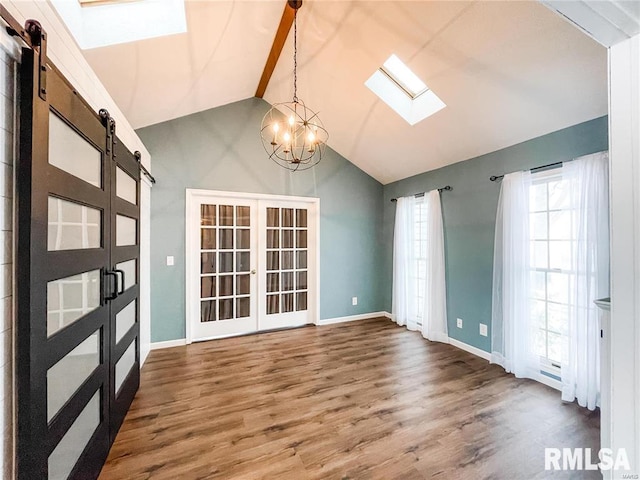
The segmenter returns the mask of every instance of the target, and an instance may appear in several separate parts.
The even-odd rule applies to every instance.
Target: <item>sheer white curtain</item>
[[[406,325],[409,330],[420,330],[424,337],[433,341],[448,342],[446,307],[446,293],[443,224],[439,191],[434,190],[419,198],[409,197],[399,198],[397,202],[394,235],[393,276],[393,304],[392,309],[395,320],[399,325]]]
[[[574,238],[576,239],[571,260],[574,277],[571,284],[569,318],[566,343],[564,348],[561,368],[562,388],[562,399],[566,401],[577,400],[579,404],[592,410],[599,405],[600,397],[600,349],[598,311],[593,301],[609,295],[609,209],[608,152],[601,152],[579,158],[563,165],[563,181],[568,182],[569,200],[573,213],[572,227],[575,231]]]
[[[516,377],[537,378],[540,370],[540,360],[535,351],[535,340],[538,326],[531,320],[531,311],[529,294],[531,261],[530,253],[529,206],[531,175],[529,171],[506,174],[502,182],[497,213],[494,254],[492,313],[492,345],[491,362],[499,364],[508,372],[514,373]]]

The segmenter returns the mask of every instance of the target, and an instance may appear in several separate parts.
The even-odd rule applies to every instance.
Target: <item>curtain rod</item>
[[[444,187],[443,187],[436,189],[440,192],[447,191],[452,191],[452,187],[448,185]],[[424,196],[426,192],[421,192],[413,195],[414,197],[418,198]],[[396,202],[397,200],[397,198],[393,198],[392,197],[391,202]]]
[[[562,166],[564,162],[556,162],[554,163],[529,169],[530,172],[544,171],[550,169]],[[492,176],[488,179],[493,182],[501,179],[507,174],[501,174],[503,175]]]

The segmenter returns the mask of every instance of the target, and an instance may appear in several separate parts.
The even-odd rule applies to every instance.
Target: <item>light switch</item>
[[[175,261],[174,260],[174,256],[167,256],[166,259],[166,265],[169,266],[174,266]]]

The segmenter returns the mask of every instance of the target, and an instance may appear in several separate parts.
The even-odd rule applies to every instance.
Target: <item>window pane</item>
[[[546,299],[546,283],[545,272],[531,272],[530,285],[532,297],[537,299],[544,300]]]
[[[219,255],[219,272],[224,273],[233,272],[233,252],[220,252]]]
[[[549,193],[549,209],[554,210],[565,209],[570,208],[569,199],[569,190],[570,186],[567,181],[558,180],[556,181],[552,181],[548,183]]]
[[[216,276],[206,276],[201,278],[201,298],[207,298],[216,297]]]
[[[550,263],[549,268],[556,269],[569,270],[571,267],[571,241],[549,241],[549,253]]]
[[[137,260],[134,259],[116,264],[116,269],[122,270],[124,278],[124,291],[132,287],[137,283],[136,273],[136,264]],[[120,276],[122,281],[122,274],[121,276]]]
[[[296,226],[299,227],[307,227],[307,210],[305,209],[297,209],[296,212]]]
[[[293,248],[293,230],[283,230],[282,233],[282,247],[285,248]]]
[[[266,252],[267,258],[267,270],[278,270],[279,268],[279,252],[277,251]]]
[[[282,269],[285,270],[290,270],[294,268],[293,263],[293,256],[294,252],[292,251],[283,251],[282,254]]]
[[[135,339],[134,339],[123,355],[117,362],[115,366],[115,386],[116,396],[133,367],[136,359],[136,352]]]
[[[213,226],[216,225],[216,209],[217,211],[216,205],[201,205],[201,225]]]
[[[233,281],[233,275],[219,276],[219,296],[230,296],[234,294]]]
[[[277,208],[267,208],[267,226],[270,227],[278,227],[279,225],[279,209]]]
[[[267,230],[267,248],[278,248],[279,246],[279,230]]]
[[[206,252],[201,254],[201,273],[216,273],[216,253]]]
[[[531,244],[531,248],[530,252],[531,258],[531,263],[533,268],[541,268],[545,269],[548,268],[548,259],[547,242],[543,241],[532,241]]]
[[[307,293],[305,292],[298,292],[296,295],[296,310],[298,311],[302,311],[307,310]]]
[[[233,249],[233,229],[220,229],[220,249]]]
[[[100,423],[100,390],[98,390],[87,404],[50,455],[48,459],[48,480],[66,480],[71,472],[78,459],[84,450]]]
[[[216,248],[216,229],[201,229],[201,248],[204,250],[211,250]]]
[[[568,323],[569,307],[565,305],[550,303],[548,305],[548,330],[557,333],[565,335],[568,333]]]
[[[532,326],[539,328],[546,328],[546,302],[542,301],[534,300],[533,299],[532,304],[531,318]]]
[[[219,301],[219,320],[234,319],[233,307],[234,299],[224,299]]]
[[[297,248],[307,248],[307,230],[298,230],[296,233],[297,237],[296,240],[296,244]]]
[[[234,226],[234,206],[220,205],[220,226]]]
[[[307,251],[298,251],[297,253],[296,251],[297,259],[297,263],[296,267],[300,269],[300,268],[305,269],[303,268],[307,268]]]
[[[118,166],[116,169],[116,195],[121,198],[133,204],[137,204],[137,182],[128,174]]]
[[[116,246],[123,246],[134,245],[136,244],[137,222],[135,219],[121,215],[116,215]]]
[[[136,310],[137,305],[136,300],[134,300],[116,314],[116,343],[118,343],[129,330],[135,325],[136,319]]]
[[[238,298],[236,301],[236,309],[237,313],[236,318],[244,318],[250,316],[250,300],[247,296],[243,298]]]
[[[530,207],[531,211],[543,211],[547,209],[547,187],[546,183],[537,184],[530,186]]]
[[[100,306],[100,269],[49,282],[47,286],[47,332],[48,336],[71,324]]]
[[[102,166],[101,152],[94,147],[70,127],[54,113],[50,111],[49,118],[49,141],[48,160],[50,164],[90,184],[100,188],[102,185],[101,164]]]
[[[282,273],[282,290],[285,291],[289,291],[294,289],[293,278],[293,272],[286,272]]]
[[[236,206],[236,218],[237,216],[236,224],[239,226],[250,226],[250,207],[244,206]]]
[[[267,314],[275,314],[279,313],[279,295],[275,294],[277,295],[267,295]]]
[[[568,304],[569,302],[569,275],[564,273],[549,272],[547,278],[547,290],[548,300],[561,303]]]
[[[283,313],[290,312],[294,311],[294,306],[293,304],[294,300],[293,293],[282,294],[282,311]]]
[[[215,321],[216,317],[215,318],[216,312],[216,300],[208,300],[201,302],[201,322]]]
[[[284,227],[288,227],[290,228],[294,226],[293,223],[293,209],[289,208],[283,208],[282,211],[282,226]]]
[[[548,238],[547,223],[547,215],[546,211],[541,213],[534,213],[530,214],[530,238],[543,240]]]
[[[236,248],[241,249],[250,249],[250,229],[240,229],[236,231],[237,241]]]
[[[50,196],[48,200],[48,251],[78,249],[101,248],[102,216],[100,210]]]
[[[557,334],[549,332],[548,335],[548,359],[559,364],[562,360],[563,337]]]
[[[250,294],[250,275],[238,275],[236,278],[236,295],[246,295]]]
[[[535,340],[535,352],[540,356],[546,358],[547,354],[547,334],[546,330],[538,329]]]
[[[267,276],[267,292],[277,292],[280,290],[279,287],[279,274],[277,273],[268,273]]]
[[[307,285],[307,274],[306,270],[301,272],[297,272],[296,288],[299,290],[305,290],[308,288]]]
[[[567,240],[571,239],[572,230],[571,219],[571,215],[570,211],[566,210],[564,211],[554,212],[550,212],[549,217],[550,221],[549,232],[549,238],[553,240]]]
[[[237,252],[236,255],[236,272],[248,272],[250,269],[250,252]]]
[[[47,371],[47,420],[50,421],[60,409],[74,394],[100,363],[100,330],[97,330]]]

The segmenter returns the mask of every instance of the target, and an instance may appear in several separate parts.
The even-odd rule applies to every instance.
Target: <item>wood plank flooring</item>
[[[533,381],[515,379],[499,367],[449,345],[429,342],[383,318],[345,324],[305,328],[201,343],[152,352],[142,371],[141,387],[111,451],[99,480],[230,479],[407,479],[477,479],[518,480],[557,478],[601,478],[598,472],[544,472],[544,447],[599,447],[599,414],[561,401],[559,392]]]

